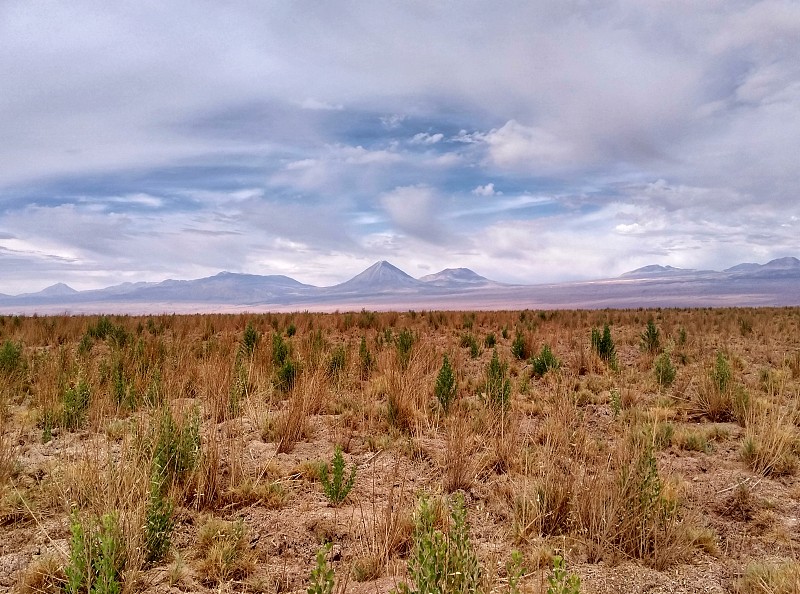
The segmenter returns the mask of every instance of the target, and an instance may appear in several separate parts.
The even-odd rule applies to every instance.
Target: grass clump
[[[349,475],[346,475],[345,468],[345,463],[341,448],[337,446],[335,449],[333,458],[330,465],[326,464],[320,467],[319,472],[319,478],[326,496],[333,505],[337,506],[344,502],[344,501],[354,486],[357,468],[355,464],[352,465]]]
[[[800,563],[796,561],[790,561],[779,563],[771,563],[759,561],[752,561],[746,566],[741,576],[734,584],[733,591],[737,594],[794,594],[800,591]]]
[[[203,581],[209,584],[217,584],[224,581],[241,579],[247,576],[254,568],[254,563],[248,547],[248,542],[245,525],[241,519],[231,522],[212,517],[206,521],[199,531],[197,546],[201,556],[200,569],[203,576]]]

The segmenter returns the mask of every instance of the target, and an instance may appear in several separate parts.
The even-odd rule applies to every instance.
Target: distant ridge
[[[494,284],[493,282],[482,276],[467,268],[448,268],[441,271],[421,277],[417,280],[432,286],[445,287],[484,286]]]
[[[377,262],[347,281],[333,286],[319,287],[302,283],[285,275],[259,275],[225,272],[201,279],[124,283],[101,289],[77,291],[60,282],[39,292],[12,296],[0,295],[0,313],[141,313],[235,311],[269,311],[381,309],[462,309],[580,308],[633,307],[800,306],[800,260],[794,257],[784,257],[762,264],[743,263],[721,271],[683,269],[653,264],[628,272],[616,278],[535,285],[508,285],[489,280],[466,268],[449,268],[416,279],[385,260]]]
[[[691,269],[683,269],[670,266],[654,265],[648,265],[622,274],[621,277],[638,277],[647,276],[666,275],[683,274],[690,273],[695,271]]]

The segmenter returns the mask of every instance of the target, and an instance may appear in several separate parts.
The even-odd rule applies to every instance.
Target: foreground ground
[[[0,317],[0,588],[22,591],[186,591],[306,592],[319,550],[334,573],[337,592],[389,592],[434,564],[431,551],[438,551],[447,575],[470,575],[483,592],[570,592],[569,576],[580,577],[580,592],[800,592],[800,483],[796,480],[800,417],[800,309],[703,310],[348,313],[121,317]],[[332,462],[339,448],[346,464],[340,486]],[[459,539],[458,513],[464,503],[468,540]],[[553,578],[559,556],[567,563],[562,580]]]

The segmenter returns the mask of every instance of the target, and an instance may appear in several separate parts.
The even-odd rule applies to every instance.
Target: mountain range
[[[0,313],[137,313],[281,310],[389,309],[417,308],[476,309],[563,308],[736,306],[775,306],[800,305],[800,259],[789,257],[773,260],[765,264],[743,263],[721,271],[682,269],[669,266],[651,265],[627,272],[616,278],[552,284],[512,285],[492,281],[466,268],[451,268],[416,279],[386,261],[379,261],[349,280],[329,287],[309,285],[283,275],[256,275],[226,272],[194,280],[167,280],[155,283],[124,283],[102,289],[78,291],[60,282],[37,292],[13,296],[0,294]]]

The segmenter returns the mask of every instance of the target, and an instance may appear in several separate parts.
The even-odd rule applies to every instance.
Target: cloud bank
[[[289,274],[307,283],[330,284],[345,280],[377,259],[388,259],[415,275],[450,266],[468,266],[499,281],[544,282],[612,275],[646,264],[719,269],[741,261],[760,261],[800,253],[800,167],[800,5],[791,1],[712,2],[656,1],[437,3],[276,2],[229,4],[183,1],[115,6],[84,0],[64,5],[10,0],[0,4],[0,244],[0,293],[31,291],[59,281],[84,289],[130,280],[196,277],[224,270]]]

